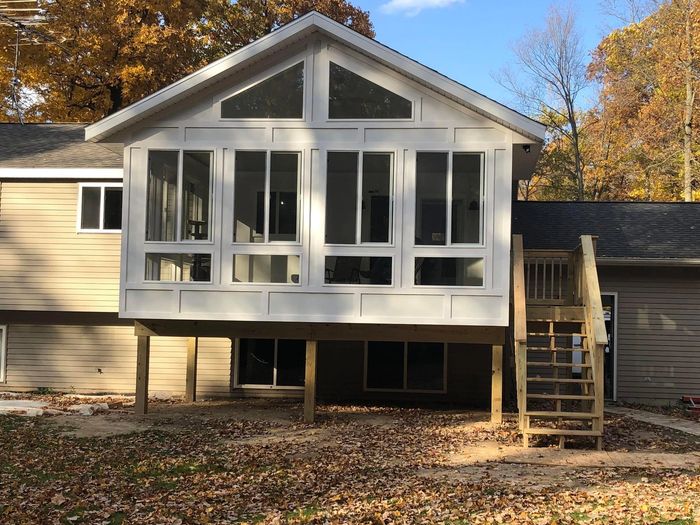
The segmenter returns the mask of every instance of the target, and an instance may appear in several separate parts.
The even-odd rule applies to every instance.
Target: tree
[[[301,15],[316,10],[370,37],[374,36],[368,13],[342,0],[39,0],[48,22],[41,29],[49,34],[43,45],[21,46],[20,69],[21,91],[30,95],[25,117],[35,121],[95,121],[126,106],[196,70],[204,65],[241,47]],[[1,71],[0,78],[1,119],[18,120],[7,71]],[[14,60],[15,29],[0,26],[0,61],[9,64]]]
[[[586,72],[586,57],[576,25],[572,6],[564,9],[553,5],[549,11],[544,28],[531,30],[513,46],[517,71],[506,69],[496,79],[518,98],[525,111],[546,124],[550,131],[547,145],[544,150],[544,158],[538,170],[553,160],[546,157],[556,152],[556,167],[551,162],[545,172],[540,171],[536,176],[548,178],[550,186],[563,192],[563,197],[582,201],[585,197],[585,167],[581,130],[581,114],[578,104],[580,95],[589,82]],[[552,180],[565,176],[568,180]]]

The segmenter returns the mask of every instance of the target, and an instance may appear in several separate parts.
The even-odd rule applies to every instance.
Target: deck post
[[[492,345],[492,377],[491,400],[491,422],[495,424],[502,424],[502,390],[503,380],[502,376],[503,364],[503,345]]]
[[[186,375],[185,402],[192,403],[196,401],[197,364],[198,350],[198,337],[191,337],[187,339],[187,364]]]
[[[316,391],[316,371],[317,349],[317,341],[313,340],[306,340],[305,387],[304,394],[304,421],[307,423],[313,423],[315,419]]]
[[[146,415],[148,407],[148,391],[150,351],[150,336],[137,336],[137,353],[136,382],[135,415]]]

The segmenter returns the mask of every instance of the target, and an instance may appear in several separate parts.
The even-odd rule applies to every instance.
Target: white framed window
[[[432,152],[418,151],[416,155],[415,224],[415,246],[441,246],[484,245],[484,202],[485,198],[484,169],[484,154],[464,152]]]
[[[103,183],[92,182],[79,184],[77,227],[77,232],[102,233],[120,233],[122,225],[122,201],[123,187],[122,183]]]
[[[298,389],[303,389],[305,380],[305,367],[306,345],[305,340],[279,339],[259,339],[241,338],[236,340],[235,347],[235,376],[234,387],[241,388]]]
[[[7,354],[7,325],[0,325],[0,383],[6,382],[6,376]]]
[[[447,343],[435,342],[400,342],[366,341],[364,359],[364,390],[373,391],[427,393],[445,393],[447,389]]]

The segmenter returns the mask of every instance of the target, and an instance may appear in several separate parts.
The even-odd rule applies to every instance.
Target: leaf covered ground
[[[513,452],[520,442],[512,420],[497,429],[487,423],[485,414],[419,409],[321,406],[316,425],[305,425],[300,421],[301,407],[296,403],[233,401],[186,405],[155,403],[149,416],[139,418],[122,409],[91,417],[34,417],[0,416],[0,524],[76,523],[97,524],[193,524],[197,523],[316,524],[510,523],[523,524],[613,523],[700,524],[700,471],[695,460],[685,468],[566,467],[495,461],[454,464],[463,449],[486,446]],[[700,444],[692,437],[616,417],[607,424],[606,449],[673,453],[696,459]],[[543,456],[557,451],[541,448]]]

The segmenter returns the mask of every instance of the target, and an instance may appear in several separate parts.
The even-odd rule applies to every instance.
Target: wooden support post
[[[305,378],[304,407],[304,421],[307,423],[313,423],[315,419],[316,391],[316,371],[317,349],[317,341],[313,340],[306,340],[306,355]]]
[[[503,360],[503,346],[499,345],[492,345],[492,378],[491,401],[491,422],[497,424],[502,424],[502,386],[503,382],[502,378]]]
[[[198,346],[198,337],[191,337],[187,339],[187,362],[186,377],[185,402],[192,403],[196,401],[197,364]]]
[[[137,359],[136,382],[135,415],[144,415],[147,413],[148,397],[149,368],[150,352],[150,336],[137,336]]]

